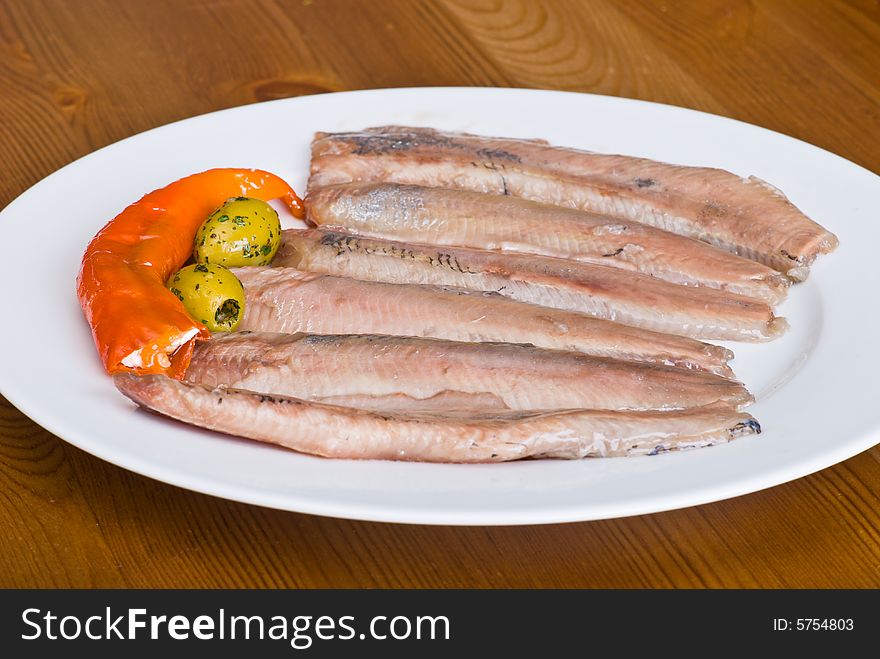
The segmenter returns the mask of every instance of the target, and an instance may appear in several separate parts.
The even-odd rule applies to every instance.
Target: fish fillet
[[[452,247],[437,247],[372,239],[313,229],[284,231],[281,246],[273,264],[315,272],[390,283],[430,284],[493,292],[524,302],[582,313],[646,329],[704,339],[759,341],[775,338],[787,329],[786,320],[774,316],[773,311],[765,302],[712,289],[676,285],[648,276],[611,267],[532,255],[511,254]]]
[[[760,426],[750,415],[722,408],[688,410],[683,412],[611,412],[582,410],[555,412],[497,412],[469,417],[451,417],[435,414],[391,415],[233,389],[211,389],[174,380],[161,375],[137,376],[119,373],[113,377],[117,389],[137,404],[150,410],[190,424],[325,457],[450,462],[499,462],[531,457],[576,458],[654,454],[670,450],[701,447],[760,432]]]
[[[311,224],[362,236],[429,244],[537,254],[613,266],[640,272],[679,284],[707,286],[776,303],[784,299],[789,283],[788,278],[766,266],[721,250],[702,242],[640,223],[508,196],[489,195],[476,192],[387,183],[351,183],[314,189],[306,199],[307,219]]]
[[[753,398],[739,382],[702,372],[594,357],[579,353],[537,348],[527,345],[500,343],[469,343],[423,338],[376,335],[315,335],[236,332],[231,334],[217,334],[209,341],[198,344],[186,374],[187,381],[213,388],[222,386],[334,404],[380,410],[416,410],[453,408],[530,410],[589,409],[650,410],[684,409],[715,404],[738,407],[751,403]]]
[[[529,343],[542,348],[577,351],[590,355],[703,370],[727,377],[734,375],[727,363],[733,356],[731,350],[684,337],[636,328],[577,313],[524,303],[496,294],[439,286],[392,284],[310,273],[282,267],[248,267],[233,270],[245,288],[245,310],[240,329],[254,331],[323,334],[353,334],[357,333],[428,337],[468,342]]]
[[[554,146],[542,141],[486,137],[421,128],[388,126],[347,133],[317,133],[312,148],[310,192],[326,185],[358,181],[378,181],[457,188],[513,196],[595,212],[647,224],[704,241],[744,257],[758,261],[797,280],[805,279],[816,256],[834,251],[838,243],[836,236],[806,216],[777,189],[757,177],[743,178],[725,170],[674,165],[641,158],[602,154]]]

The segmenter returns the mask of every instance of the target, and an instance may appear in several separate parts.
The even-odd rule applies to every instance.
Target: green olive
[[[212,332],[233,331],[238,327],[244,312],[244,289],[237,277],[225,267],[219,265],[198,263],[184,267],[172,276],[168,282],[168,288],[182,303],[191,316],[206,326]]]
[[[281,242],[281,226],[277,212],[267,203],[258,199],[243,197],[236,197],[228,200],[208,217],[196,233],[193,256],[195,261],[201,263],[215,263],[229,267],[269,265]]]

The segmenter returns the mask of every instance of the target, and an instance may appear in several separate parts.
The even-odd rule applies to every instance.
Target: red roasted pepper
[[[231,197],[248,196],[265,200],[282,198],[296,217],[303,217],[302,202],[291,187],[280,178],[268,172],[248,169],[213,169],[186,177],[148,194],[121,212],[96,235],[86,249],[77,281],[77,294],[106,372],[161,373],[178,379],[182,378],[190,361],[195,341],[210,338],[208,329],[190,317],[177,297],[166,288],[166,280],[185,263],[192,252],[195,232],[210,213]]]

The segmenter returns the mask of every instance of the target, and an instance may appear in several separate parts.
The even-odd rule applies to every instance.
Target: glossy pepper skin
[[[191,254],[196,231],[209,214],[231,197],[246,196],[264,200],[283,199],[295,217],[303,217],[302,202],[290,186],[274,174],[260,170],[224,168],[210,170],[183,178],[148,194],[125,209],[98,232],[85,251],[77,281],[77,294],[103,364],[108,373],[164,374],[181,380],[190,361],[195,341],[209,339],[210,333],[206,327],[189,316],[179,299],[166,288],[166,280],[184,264]]]

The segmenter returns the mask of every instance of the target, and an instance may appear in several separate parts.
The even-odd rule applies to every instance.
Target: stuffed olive
[[[203,324],[212,332],[233,331],[237,328],[243,316],[245,296],[243,286],[236,276],[225,267],[214,264],[197,263],[183,268],[171,277],[167,285],[170,290],[182,303],[192,317]]]
[[[196,262],[218,264],[228,267],[251,266],[262,266],[270,263],[280,245],[281,237],[281,226],[277,212],[267,202],[254,198],[239,197],[230,199],[208,217],[196,233],[193,256]]]

